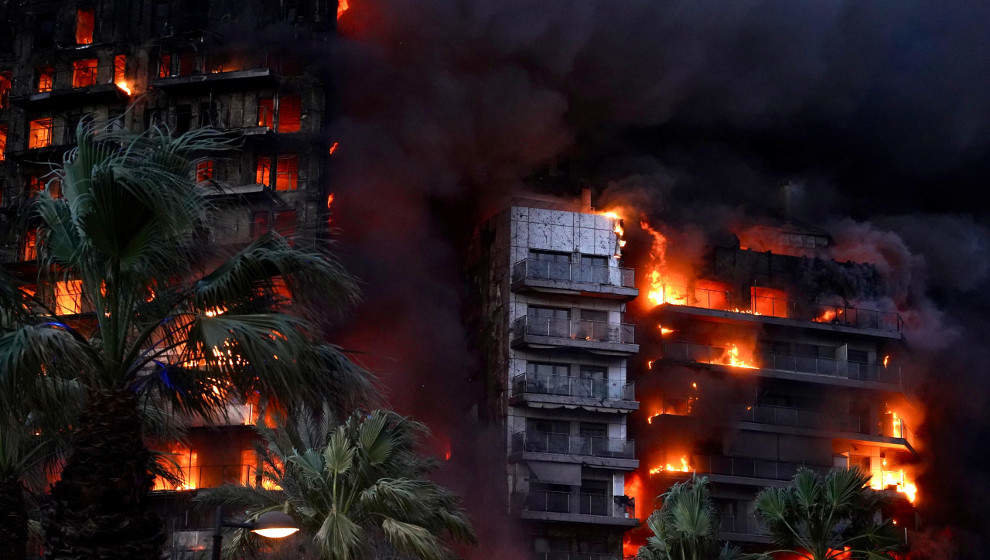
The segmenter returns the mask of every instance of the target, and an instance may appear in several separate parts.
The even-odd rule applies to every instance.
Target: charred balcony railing
[[[839,360],[827,358],[787,355],[764,352],[757,357],[754,366],[761,369],[813,374],[857,380],[897,384],[901,383],[899,367]],[[683,342],[663,342],[663,358],[716,365],[729,365],[727,347],[712,346]]]
[[[671,304],[760,316],[795,319],[824,324],[831,324],[855,328],[878,330],[892,332],[901,332],[903,328],[903,320],[897,312],[847,306],[817,304],[803,305],[782,297],[753,295],[745,298],[734,297],[732,291],[696,287],[690,289],[684,286],[672,285],[663,285],[664,302]]]
[[[802,463],[775,461],[753,458],[745,458],[714,455],[694,455],[691,460],[691,465],[696,472],[719,475],[780,480],[790,480],[800,468],[806,468],[823,474],[831,470],[831,466]]]
[[[635,454],[635,446],[634,441],[625,439],[594,436],[585,436],[534,431],[513,433],[513,452],[525,452],[548,453],[610,458],[634,459]]]
[[[541,512],[565,513],[609,517],[613,517],[610,504],[613,500],[611,496],[602,493],[581,491],[576,494],[569,492],[546,490],[531,490],[526,499],[525,510]],[[634,516],[630,513],[630,518]]]
[[[635,384],[603,379],[591,379],[568,376],[527,374],[521,374],[513,377],[513,394],[529,393],[564,396],[602,400],[635,400]]]
[[[826,429],[854,433],[869,433],[859,416],[828,413],[798,408],[763,405],[759,405],[745,408],[742,413],[742,420],[755,423],[813,429]]]
[[[62,92],[72,90],[81,90],[98,85],[112,83],[112,68],[105,65],[85,66],[78,68],[60,69],[40,77],[34,77],[30,79],[19,79],[15,81],[11,94],[15,98],[24,98],[39,94],[54,92]]]
[[[588,320],[548,319],[533,318],[526,316],[516,318],[513,329],[516,336],[526,335],[597,342],[628,344],[635,344],[635,325]]]
[[[554,551],[550,552],[537,552],[531,557],[535,560],[622,560],[621,556],[617,554],[598,553],[565,552],[559,551]]]
[[[630,288],[635,288],[635,270],[630,268],[563,262],[556,262],[532,259],[524,259],[513,266],[512,281],[521,281],[526,279],[559,281],[566,282],[607,285]]]

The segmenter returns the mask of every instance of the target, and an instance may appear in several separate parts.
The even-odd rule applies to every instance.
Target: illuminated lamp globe
[[[261,515],[253,525],[251,531],[263,537],[275,539],[287,537],[300,530],[293,518],[287,514],[280,511],[270,511]]]

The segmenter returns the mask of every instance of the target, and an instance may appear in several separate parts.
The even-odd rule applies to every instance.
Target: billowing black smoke
[[[476,295],[465,277],[466,249],[475,224],[504,196],[523,187],[573,194],[583,185],[614,197],[637,188],[644,211],[715,234],[747,219],[785,213],[829,226],[838,241],[837,257],[874,261],[888,284],[892,304],[913,314],[910,334],[931,416],[925,427],[932,461],[920,484],[928,522],[955,526],[952,534],[990,532],[984,512],[990,481],[984,452],[988,434],[985,330],[989,305],[987,211],[976,195],[990,169],[990,4],[983,2],[844,2],[641,0],[353,0],[340,22],[341,39],[327,48],[341,112],[330,128],[339,146],[332,165],[331,188],[336,194],[334,221],[342,230],[342,249],[365,284],[366,300],[346,334],[348,346],[369,351],[365,360],[384,376],[394,405],[429,422],[442,437],[453,440],[452,481],[474,506],[479,526],[496,517],[485,477],[504,476],[498,469],[484,470],[497,439],[480,437],[468,420],[482,389],[480,361],[469,323]],[[785,205],[778,193],[785,181],[801,185]],[[497,550],[490,540],[480,546],[481,558]]]

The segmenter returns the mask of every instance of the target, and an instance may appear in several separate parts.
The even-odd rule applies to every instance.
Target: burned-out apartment
[[[330,188],[327,170],[334,147],[326,132],[333,105],[333,88],[324,69],[314,66],[316,59],[303,54],[335,33],[336,2],[98,0],[89,2],[29,1],[5,3],[3,17],[12,29],[0,34],[0,258],[4,267],[28,281],[35,275],[36,235],[26,204],[43,189],[59,197],[59,182],[52,169],[74,145],[77,126],[123,128],[137,133],[156,125],[174,135],[203,126],[221,129],[240,141],[236,150],[206,155],[196,163],[195,180],[212,199],[222,224],[207,242],[236,247],[271,229],[295,237],[295,243],[311,243],[327,234]],[[261,484],[250,425],[258,419],[253,403],[245,403],[228,413],[227,425],[206,427],[193,419],[188,446],[162,443],[161,451],[171,452],[184,483],[176,487],[160,479],[155,486],[172,534],[172,553],[176,558],[209,545],[198,530],[210,522],[191,513],[186,503],[192,490],[233,482]],[[57,283],[50,294],[41,294],[64,320],[84,324],[88,320],[80,281],[69,278]]]

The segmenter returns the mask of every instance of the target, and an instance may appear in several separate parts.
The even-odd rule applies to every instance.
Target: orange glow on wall
[[[294,155],[282,155],[278,157],[276,169],[276,178],[275,191],[290,191],[297,190],[298,186],[298,156]]]
[[[153,490],[158,491],[193,490],[200,487],[200,474],[198,453],[182,444],[175,443],[170,446],[168,452],[169,460],[163,461],[164,468],[183,481],[176,485],[159,476],[155,478]]]
[[[77,44],[82,45],[92,44],[95,24],[95,14],[93,8],[81,8],[77,10],[75,30],[75,39]]]
[[[298,132],[301,128],[301,98],[297,95],[288,95],[280,97],[278,111],[278,132],[283,133],[291,133]]]
[[[788,317],[788,299],[785,291],[769,288],[752,286],[751,289],[751,295],[752,305],[751,309],[753,314],[784,318]]]
[[[28,149],[34,149],[47,147],[53,145],[53,119],[49,117],[30,121],[29,126],[29,138]]]
[[[0,109],[6,108],[9,102],[9,93],[12,87],[12,73],[5,71],[0,73]]]
[[[22,255],[23,261],[34,261],[37,257],[37,229],[30,229],[25,234]]]
[[[8,129],[7,125],[0,125],[0,161],[4,161],[7,141],[7,134]]]
[[[98,59],[83,59],[73,61],[72,88],[78,88],[89,87],[95,85],[97,81],[98,65]]]

